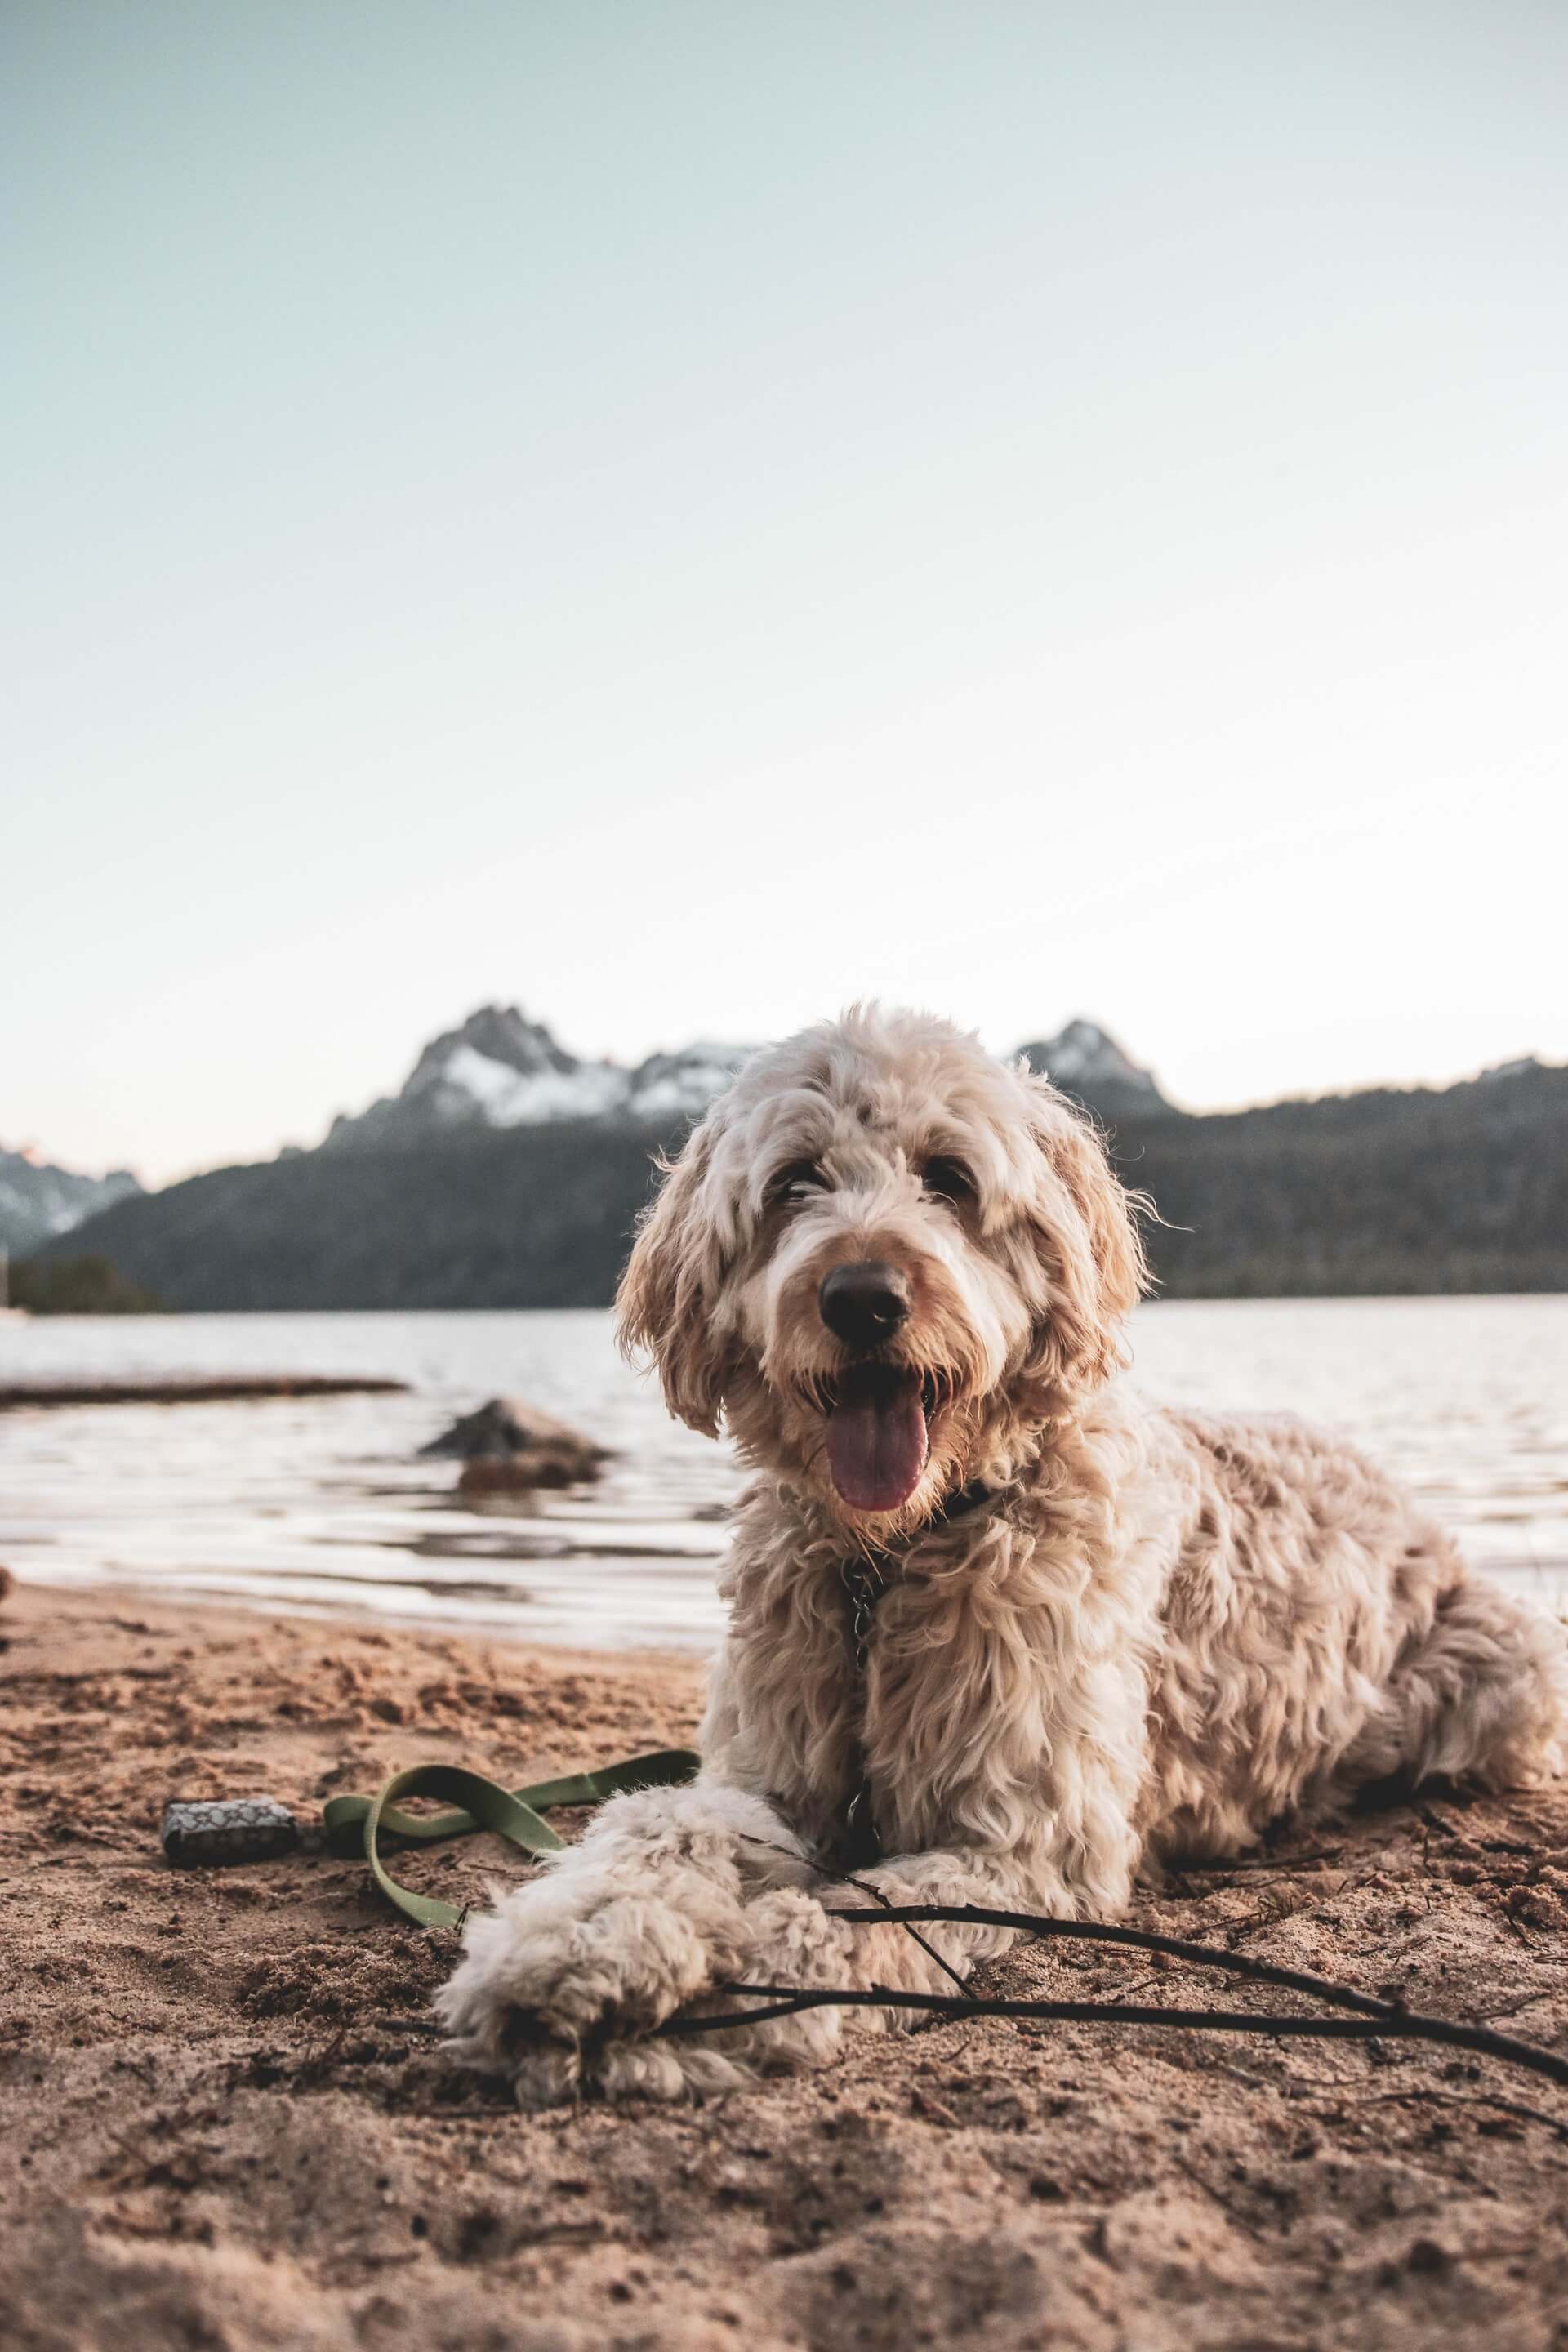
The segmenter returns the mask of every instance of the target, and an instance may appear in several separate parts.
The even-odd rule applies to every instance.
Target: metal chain
[[[850,1603],[854,1671],[857,1681],[863,1684],[868,1667],[870,1637],[874,1624],[876,1609],[887,1588],[884,1577],[873,1563],[862,1559],[844,1560],[840,1565],[840,1578]]]

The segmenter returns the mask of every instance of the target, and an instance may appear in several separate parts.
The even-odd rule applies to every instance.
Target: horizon
[[[1004,8],[735,12],[707,0],[604,15],[388,0],[371,12],[17,0],[0,26],[0,169],[15,228],[0,475],[10,559],[1,578],[8,1008],[0,1125],[66,1166],[172,1173],[265,1157],[401,1081],[416,1044],[526,972],[542,976],[581,1052],[634,1057],[706,1030],[778,1036],[859,995],[939,1003],[1005,1049],[1090,1005],[1181,1103],[1215,1107],[1445,1078],[1526,1055],[1568,1059],[1559,898],[1568,856],[1568,698],[1563,688],[1568,341],[1558,225],[1568,211],[1568,12],[1412,0],[1290,13],[1205,0],[1174,16],[1116,0],[1082,20]]]
[[[336,1118],[358,1116],[374,1101],[398,1094],[426,1047],[437,1037],[458,1032],[478,1013],[488,1009],[517,1010],[580,1061],[600,1060],[629,1071],[654,1054],[677,1052],[694,1043],[758,1046],[773,1041],[723,1038],[710,1028],[689,1039],[656,1044],[644,1054],[618,1055],[612,1049],[592,1052],[579,1049],[547,1013],[531,1011],[517,999],[504,998],[473,1007],[458,1021],[444,1023],[406,1056],[400,1076],[384,1087],[328,1108],[314,1129],[280,1136],[272,1150],[251,1154],[247,1162],[213,1158],[150,1175],[128,1159],[89,1167],[68,1166],[36,1139],[12,1143],[0,1129],[0,1150],[39,1165],[57,1166],[69,1173],[95,1177],[130,1172],[147,1192],[162,1191],[232,1164],[263,1164],[289,1150],[319,1149]],[[1561,1066],[1531,1052],[1499,1056],[1454,1072],[1400,1077],[1384,1077],[1230,1101],[1195,1103],[1174,1093],[1157,1066],[1144,1062],[1133,1041],[1080,1009],[1047,1032],[1037,1028],[1020,1034],[1012,1045],[1001,1046],[983,1037],[986,1049],[1005,1060],[1032,1042],[1047,1042],[1079,1021],[1097,1030],[1153,1079],[1164,1099],[1182,1113],[1195,1117],[1222,1116],[1292,1102],[1328,1099],[1371,1092],[1444,1091],[1525,1062],[1549,1067]]]

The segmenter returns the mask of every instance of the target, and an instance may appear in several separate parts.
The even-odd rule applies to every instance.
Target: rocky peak
[[[1168,1111],[1170,1108],[1151,1072],[1134,1063],[1116,1039],[1092,1021],[1080,1017],[1069,1021],[1054,1037],[1031,1042],[1018,1049],[1035,1073],[1048,1076],[1062,1091],[1097,1111]]]
[[[29,1147],[14,1152],[0,1146],[0,1247],[18,1256],[68,1231],[115,1201],[142,1189],[134,1176],[123,1170],[99,1177],[82,1174],[49,1164]]]
[[[582,1059],[559,1045],[547,1026],[529,1021],[517,1006],[487,1005],[425,1046],[398,1096],[374,1103],[362,1115],[336,1119],[325,1141],[333,1150],[411,1145],[447,1132],[580,1121],[673,1120],[699,1117],[752,1049],[701,1042],[672,1053],[656,1053],[631,1072],[606,1059]]]
[[[401,1093],[406,1098],[442,1080],[452,1059],[464,1049],[500,1068],[532,1077],[548,1073],[569,1075],[580,1066],[577,1059],[560,1045],[545,1024],[530,1022],[518,1006],[489,1005],[477,1009],[457,1029],[443,1033],[424,1047]]]

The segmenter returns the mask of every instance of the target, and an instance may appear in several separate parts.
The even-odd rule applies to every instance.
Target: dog
[[[825,2063],[852,2025],[887,2028],[886,2013],[828,2007],[681,2041],[656,2031],[690,2003],[722,2011],[727,1982],[940,1991],[1013,1940],[1008,1929],[965,1921],[911,1934],[875,1915],[889,1902],[1116,1917],[1142,1864],[1238,1853],[1286,1811],[1430,1776],[1521,1785],[1558,1769],[1568,1689],[1563,1630],[1478,1575],[1406,1493],[1342,1440],[1286,1419],[1234,1421],[1148,1405],[1123,1384],[1126,1324],[1146,1284],[1137,1201],[1117,1181],[1097,1129],[1044,1078],[1000,1062],[944,1020],[869,1005],[758,1054],[695,1127],[638,1231],[617,1299],[622,1344],[652,1355],[671,1412],[710,1436],[723,1421],[756,1477],[739,1507],[721,1590],[730,1608],[691,1784],[619,1796],[534,1880],[467,1923],[463,1958],[437,2002],[455,2051],[473,2064],[510,2071],[524,2104],[599,2089],[666,2097],[730,2089],[777,2067]]]

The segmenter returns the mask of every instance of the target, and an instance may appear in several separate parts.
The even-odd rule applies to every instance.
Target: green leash
[[[680,1784],[695,1778],[700,1760],[692,1751],[673,1748],[634,1758],[592,1771],[565,1776],[511,1791],[484,1776],[462,1767],[436,1764],[415,1767],[391,1776],[373,1798],[348,1796],[329,1800],[321,1814],[327,1843],[333,1853],[350,1856],[362,1850],[381,1891],[407,1916],[422,1927],[460,1927],[468,1907],[417,1894],[397,1883],[386,1870],[378,1845],[384,1832],[411,1844],[424,1845],[485,1829],[533,1854],[559,1850],[564,1843],[542,1817],[542,1808],[598,1803],[630,1790]],[[412,1796],[436,1797],[454,1802],[462,1809],[428,1817],[407,1813],[396,1801]]]

